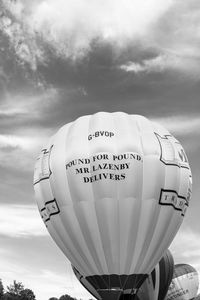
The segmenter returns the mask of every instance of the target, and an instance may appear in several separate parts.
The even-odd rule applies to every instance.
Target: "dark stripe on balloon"
[[[148,276],[147,274],[138,274],[124,275],[126,274],[120,275],[116,274],[112,274],[110,275],[99,275],[87,276],[86,279],[95,289],[113,289],[111,288],[121,289],[121,285],[123,286],[123,290],[128,289],[138,289],[144,281]]]

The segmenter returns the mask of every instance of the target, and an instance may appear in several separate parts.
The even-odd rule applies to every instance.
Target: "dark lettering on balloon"
[[[57,201],[55,200],[57,199],[55,199],[45,202],[45,206],[40,210],[41,216],[42,218],[45,223],[50,220],[51,216],[55,215],[61,212],[60,211]]]
[[[90,159],[86,158],[82,159],[75,159],[66,164],[66,170],[71,167],[74,166],[85,164],[90,164]]]
[[[79,174],[90,173],[90,172],[89,168],[85,167],[81,168],[83,167],[79,168],[80,169],[76,168],[76,174]]]
[[[185,215],[186,207],[187,206],[188,206],[186,198],[180,195],[174,190],[161,189],[159,201],[160,206],[161,205],[171,206],[176,210],[181,211],[181,215],[183,216]]]
[[[178,149],[179,158],[180,158],[182,162],[188,163],[188,161],[185,153],[182,147],[179,151]]]
[[[106,173],[102,173],[94,175],[93,175],[89,177],[83,177],[84,183],[89,183],[100,180],[104,179],[108,179],[117,181],[124,180],[126,178],[126,174],[124,173],[120,174]]]
[[[168,300],[172,300],[183,296],[187,294],[189,294],[189,290],[188,289],[184,289],[182,288],[176,289],[176,285],[174,283],[173,285],[171,284],[169,288],[168,294],[167,297]]]
[[[127,173],[131,168],[132,161],[142,162],[142,156],[137,153],[127,152],[119,154],[103,153],[99,153],[95,154],[89,158],[82,158],[74,159],[70,161],[66,164],[66,171],[74,172],[75,175],[82,177],[82,183],[90,183],[95,182],[100,180],[104,180],[121,181],[126,179]]]
[[[103,131],[99,130],[101,131],[96,131],[93,133],[88,135],[88,141],[91,141],[93,138],[104,137],[112,138],[114,135],[114,133],[109,131]]]

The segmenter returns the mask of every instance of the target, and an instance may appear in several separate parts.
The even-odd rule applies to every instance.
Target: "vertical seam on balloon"
[[[85,269],[84,265],[83,265],[81,261],[82,261],[86,264],[84,261],[84,260],[89,261],[82,250],[81,254],[79,254],[79,258],[76,258],[76,261],[82,266],[84,267],[81,268]],[[71,130],[74,124],[74,122],[72,122],[68,129],[67,134],[66,134],[64,143],[65,149],[65,153],[67,153],[67,146],[66,142],[69,136]],[[71,201],[71,205],[74,206],[73,200],[71,194],[71,189],[68,178],[67,171],[65,176],[66,180],[66,184],[68,185],[69,194],[67,195],[70,197]],[[75,245],[77,244],[79,246],[80,250],[81,248],[78,242],[77,241],[77,237],[75,240],[75,244],[73,241],[71,238],[71,235],[68,233],[68,234],[73,246],[73,248],[77,248],[76,247]],[[80,230],[80,225],[78,221],[76,213],[74,208],[73,207],[74,213],[74,215],[76,218],[77,223],[79,227],[79,232]],[[64,227],[66,232],[68,232],[66,229],[66,226],[65,226],[62,221],[63,228]],[[90,269],[90,263],[89,266],[86,267],[89,269]],[[82,238],[84,239],[83,236]]]
[[[87,230],[88,228],[89,238],[91,242],[90,244],[88,243],[87,242],[87,238],[86,240],[85,235],[82,229],[81,223],[79,222],[80,228],[85,241],[85,245],[86,244],[91,257],[92,257],[94,264],[97,270],[99,269],[99,267],[102,269],[101,261],[99,259],[98,254],[96,250],[95,246],[93,242],[93,237],[92,239],[91,231],[88,226],[85,216],[85,213],[83,216],[84,220],[85,223],[86,221]],[[87,144],[88,148],[89,150],[89,144]],[[79,218],[77,218],[78,222],[79,220]],[[89,174],[91,175],[91,171]],[[75,207],[75,211],[76,213],[76,209]],[[94,254],[93,256],[93,252],[95,252]],[[97,262],[96,264],[96,260],[97,258]],[[89,126],[86,127],[89,128]],[[91,189],[91,184],[90,187]],[[82,211],[82,206],[81,209]],[[91,190],[92,192],[92,189]],[[77,213],[78,215],[78,212]],[[91,250],[93,251],[90,251]]]
[[[157,222],[159,218],[161,211],[161,209],[159,205],[157,208],[158,212],[153,215],[152,215],[151,219],[155,220],[154,221],[153,224],[154,230],[151,231],[151,237],[149,239],[149,246],[146,252],[144,259],[144,261],[147,256],[149,248],[150,249],[152,242],[153,239],[155,235],[156,229],[158,227]],[[165,177],[163,182],[165,183],[166,173],[166,168],[165,166],[164,173],[164,177]],[[154,132],[154,128],[152,127],[150,121],[149,124],[152,128],[152,133]],[[155,253],[153,253],[150,258],[150,262],[151,260],[151,259],[154,254]],[[156,199],[155,199],[156,201],[158,200]],[[157,142],[157,139],[156,140]]]
[[[103,251],[104,257],[105,257],[103,245],[101,237],[99,225],[97,212],[96,210],[95,199],[95,195],[94,191],[93,186],[94,185],[90,184],[93,197],[94,211],[96,215],[97,224],[99,239],[101,243],[101,246]],[[90,125],[94,116],[91,115],[89,120],[88,129],[87,136],[89,136]],[[88,147],[89,153],[89,157],[91,157],[91,148],[88,140]],[[91,160],[90,163],[90,176],[92,175],[91,172]],[[105,261],[107,265],[106,257],[105,260]],[[102,265],[101,266],[102,268]],[[107,268],[108,270],[108,267]]]
[[[95,254],[95,257],[92,256],[94,260],[94,262],[96,261],[95,260],[95,258],[96,257],[98,264],[94,263],[96,265],[96,269],[97,269],[101,268],[99,269],[103,270],[101,260],[99,258],[98,253],[96,249],[94,242],[93,244],[93,239],[91,233],[91,229],[90,232],[90,239],[92,242],[92,249],[94,250]],[[87,151],[89,154],[90,155],[90,148],[88,140],[87,141],[87,145],[88,151]],[[94,193],[92,187],[92,185],[90,185],[90,189],[92,194],[93,194],[93,200],[94,198]],[[91,201],[93,206],[93,211],[95,214],[95,208],[94,201]],[[89,127],[90,119],[89,119],[87,128],[88,130],[88,137],[89,135]],[[90,168],[90,173],[89,173],[91,177],[91,167]],[[91,162],[90,161],[90,166],[91,166]],[[88,157],[90,158],[90,156]],[[91,252],[93,253],[93,251]]]
[[[142,210],[143,202],[144,186],[144,152],[143,137],[142,133],[143,133],[141,129],[140,123],[138,119],[136,119],[136,124],[138,128],[140,138],[140,142],[141,146],[143,159],[142,172],[141,186],[141,190],[140,197],[141,195],[140,204],[140,217],[138,217],[138,230],[140,227],[140,222]],[[138,231],[137,233],[137,241],[138,239]],[[141,254],[141,252],[139,257],[140,259]],[[136,265],[137,267],[137,264]]]
[[[49,182],[52,192],[52,196],[54,193],[52,187],[52,185],[54,177],[54,173],[52,171],[52,175],[50,179],[49,177]],[[60,213],[58,217],[59,219],[62,227],[67,233],[65,225],[63,223],[62,218]],[[56,229],[53,225],[53,228],[56,232],[59,237],[60,240],[60,234],[58,229]],[[66,176],[66,183],[68,186],[68,187],[69,193],[70,191],[67,175]],[[69,251],[72,255],[72,251],[67,249],[66,245],[63,243],[65,249],[67,250],[64,250],[68,252]],[[75,246],[69,234],[69,238],[72,244],[73,244],[73,248],[75,248]],[[71,127],[73,123],[72,122],[68,129],[67,134],[69,134],[69,130]],[[80,264],[80,260],[78,260],[80,265],[81,265],[82,269],[83,267],[82,261],[81,263]],[[66,140],[65,138],[64,142],[65,148],[66,146]],[[72,201],[71,197],[71,193],[69,196],[70,196],[71,201]],[[66,153],[66,147],[64,152]],[[77,261],[77,259],[74,260]],[[52,184],[51,182],[52,180]],[[80,259],[82,260],[82,258]],[[67,234],[68,236],[68,233]],[[62,242],[62,239],[61,240]],[[72,256],[73,258],[73,255]]]
[[[100,244],[101,242],[102,255],[104,255],[104,260],[106,264],[107,268],[108,271],[108,265],[104,250],[103,242],[102,241],[100,228],[99,223],[97,210],[95,200],[95,195],[93,187],[93,185],[91,185],[91,190],[93,195],[94,211],[96,215],[97,226],[99,238]],[[94,116],[93,114],[93,116],[91,115],[89,120],[88,129],[88,134],[89,136],[89,131],[91,122]],[[91,149],[89,144],[89,140],[88,142],[89,155],[91,158]],[[106,286],[107,284],[103,277],[101,275],[101,277],[104,282]],[[91,161],[90,163],[90,176],[91,174]],[[103,268],[101,264],[102,270]]]
[[[129,275],[127,275],[126,280],[124,282],[123,288],[124,288],[129,278],[131,267],[133,262],[133,257],[134,257],[133,255],[131,262],[130,267],[128,272],[127,272]],[[133,280],[134,283],[133,284],[134,287],[137,280],[137,276],[138,278],[137,273]],[[138,128],[140,132],[140,129],[136,120],[137,119],[133,119],[136,124],[136,125]],[[128,115],[128,119],[130,120],[132,119],[132,115]],[[135,243],[133,252],[134,253],[136,243]],[[137,224],[137,227],[139,227],[139,224]],[[136,240],[138,235],[138,233],[136,236]],[[125,264],[126,266],[127,264],[127,260]],[[141,213],[141,208],[140,210]],[[141,207],[141,205],[139,206]],[[141,142],[141,139],[140,140]]]
[[[129,275],[131,274],[127,274],[126,281],[125,279],[123,284],[122,285],[121,280],[120,278],[120,282],[122,289],[124,289],[129,278]],[[127,114],[129,120],[128,124],[129,122],[129,126],[130,124],[129,121],[130,123],[130,118],[131,118],[133,117]],[[124,268],[126,265],[126,260],[125,263]],[[118,215],[119,219],[120,221],[120,218]],[[121,251],[120,254],[121,256]],[[124,254],[125,255],[128,253]],[[127,273],[129,273],[128,271]],[[120,238],[121,240],[121,237]]]
[[[151,243],[154,233],[154,229],[153,231],[152,227],[154,227],[155,230],[156,225],[156,221],[157,220],[158,216],[158,213],[157,215],[153,214],[152,217],[150,214],[150,221],[152,225],[151,228],[151,231],[149,232],[149,229],[147,229],[148,235],[147,238],[149,242],[148,243],[148,247],[146,247],[145,252],[143,248],[142,251],[140,255],[140,259],[142,258],[143,263],[146,259]],[[143,166],[143,170],[142,174],[143,178],[142,183],[142,196],[141,203],[142,201],[141,208],[144,204],[145,206],[144,199],[144,163]],[[140,130],[141,134],[141,142],[143,153],[143,157],[145,156],[144,151],[145,150],[144,147],[142,140],[143,140],[143,135],[144,131]],[[153,131],[152,126],[150,121],[148,121],[148,128],[150,127],[152,131],[151,134]],[[148,156],[148,154],[146,157],[146,161]],[[149,234],[150,232],[151,234],[151,236],[149,236]],[[155,221],[155,216],[156,218],[157,219]],[[153,224],[152,224],[152,220],[153,220]]]
[[[140,180],[141,184],[140,195],[137,195],[141,198],[135,200],[138,201],[137,207],[139,208],[139,215],[137,219],[137,230],[138,228],[139,230],[140,221],[141,211],[143,195],[143,177],[144,171],[143,173],[144,164],[143,162],[142,168],[142,172],[141,177],[142,175],[141,182]],[[136,116],[134,120],[135,123],[137,128],[138,128],[138,132],[141,148],[143,159],[144,157],[144,152],[142,140],[141,129],[138,117]],[[138,238],[138,230],[137,231],[136,238],[134,247],[134,251],[133,251],[135,254],[135,250]],[[130,266],[130,269],[133,263],[133,260],[135,255],[133,255],[132,262]],[[137,265],[136,263],[135,267]],[[131,117],[130,115],[129,118]]]
[[[118,275],[120,284],[120,288],[122,288],[122,286],[120,274],[120,259],[121,255],[120,248],[121,241],[120,230],[121,226],[120,221],[119,204],[120,199],[119,198],[119,187],[116,181],[115,185],[116,191],[117,210],[118,214],[117,218],[118,216],[118,225],[119,230],[118,247],[119,260],[118,271]],[[112,115],[113,122],[113,126],[115,129],[116,131],[116,127],[117,129],[116,123],[119,124],[116,121],[116,115],[114,112]],[[116,136],[114,138],[115,153],[118,154],[118,147],[117,143]]]
[[[52,222],[49,217],[49,221],[54,232],[58,235],[59,243],[63,244],[64,248],[66,249],[66,248],[63,242],[62,243],[62,238],[60,238],[59,229],[54,226],[53,226]],[[52,188],[52,183],[50,182],[54,179],[52,179],[54,176],[54,175],[51,171],[52,177],[52,178],[48,177],[50,178],[46,179],[48,183],[50,191],[53,197],[55,198],[55,196],[54,192]],[[45,201],[44,203],[44,200],[43,201],[44,205],[45,209],[46,207],[46,203],[49,201]],[[53,156],[49,157],[49,166],[51,163],[51,157]],[[62,225],[63,226],[62,222],[61,221],[60,215],[58,216]],[[43,185],[43,181],[42,183],[39,183],[40,187]],[[42,193],[44,193],[43,188],[41,188]],[[51,143],[52,145],[53,143],[53,139]],[[45,197],[41,197],[43,198],[41,199],[45,199]],[[55,139],[54,135],[53,138]]]
[[[168,165],[167,164],[163,164],[164,168],[164,184],[163,188],[165,188],[166,184],[166,174]],[[159,217],[161,212],[161,208],[159,204],[159,212],[157,220]],[[180,182],[180,169],[182,168],[177,168],[178,171],[179,169],[179,184]],[[169,231],[170,227],[170,222],[169,225],[166,229],[166,232]],[[172,218],[174,217],[176,212],[174,210]],[[175,152],[174,148],[173,146],[173,149]],[[160,143],[159,144],[160,146]]]
[[[84,242],[87,253],[84,253],[84,251],[82,251],[82,254],[84,259],[89,262],[88,267],[89,270],[93,269],[93,265],[95,265],[96,269],[98,269],[95,262],[93,255],[91,253],[86,240],[85,237],[85,233],[84,235],[83,229],[79,220],[77,209],[76,207],[77,203],[74,203],[71,194],[71,190],[70,185],[68,181],[68,177],[67,175],[67,180],[69,188],[70,194],[71,199],[74,207],[73,208],[76,219],[79,229],[79,231],[82,237],[82,239]],[[70,129],[74,130],[72,129],[74,128],[70,128],[73,127],[75,124],[76,123],[72,123],[72,126],[70,126],[68,133],[70,132]],[[90,261],[92,258],[92,262],[90,264]],[[80,246],[78,242],[77,244]],[[88,256],[89,254],[89,258]],[[77,239],[76,240],[77,242]]]

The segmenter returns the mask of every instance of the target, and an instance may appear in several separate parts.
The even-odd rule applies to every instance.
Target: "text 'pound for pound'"
[[[128,175],[131,168],[135,162],[142,163],[142,156],[137,153],[128,152],[126,153],[117,154],[105,153],[99,153],[94,155],[89,158],[84,158],[74,159],[70,161],[66,164],[66,170],[71,172],[75,175],[80,176],[81,174],[81,181],[85,183],[89,183],[101,180],[111,180],[118,181],[125,180]]]

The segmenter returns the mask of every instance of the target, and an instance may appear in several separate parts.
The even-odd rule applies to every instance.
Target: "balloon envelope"
[[[143,117],[136,115],[129,115],[121,112],[111,113],[102,112],[92,115],[84,116],[62,127],[42,150],[35,167],[34,180],[35,193],[41,215],[51,235],[57,244],[71,262],[101,295],[116,298],[120,296],[123,290],[131,289],[134,294],[159,261],[173,239],[182,222],[191,194],[191,173],[187,158],[181,145],[167,130]]]
[[[139,289],[137,293],[137,300],[164,300],[166,295],[173,276],[174,265],[174,261],[172,255],[168,249],[162,258],[155,268],[144,282]],[[101,296],[95,288],[88,281],[85,277],[81,275],[79,271],[74,267],[72,266],[75,275],[81,284],[98,300],[102,300]],[[131,300],[131,294],[132,290],[130,289],[124,291],[119,300],[124,300],[130,298]]]
[[[174,268],[174,272],[172,282],[170,285],[169,290],[167,296],[167,300],[173,300],[171,299],[182,300],[190,300],[196,298],[199,286],[199,279],[197,271],[191,266],[187,264],[176,264]]]
[[[172,280],[174,269],[174,262],[173,257],[170,251],[168,250],[167,250],[162,258],[155,268],[144,282],[138,291],[137,295],[138,295],[139,300],[164,300],[167,294],[168,290],[169,287]]]

